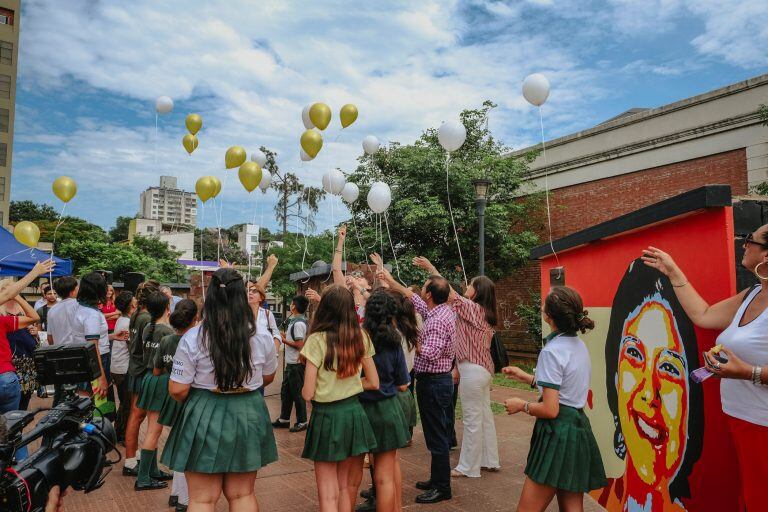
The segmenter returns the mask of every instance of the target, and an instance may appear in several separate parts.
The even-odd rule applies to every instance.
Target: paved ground
[[[499,473],[484,473],[480,479],[453,479],[453,500],[435,505],[415,505],[414,499],[418,492],[413,486],[414,481],[428,478],[429,458],[421,431],[417,425],[412,447],[400,451],[403,475],[404,509],[409,510],[463,511],[472,510],[492,511],[497,510],[513,511],[519,498],[523,482],[523,472],[533,421],[530,417],[521,414],[516,416],[499,415],[495,416],[502,469]],[[279,451],[279,461],[265,468],[259,475],[255,488],[262,510],[300,512],[317,510],[316,486],[311,462],[300,457],[304,438],[303,433],[293,434],[281,429],[275,433]],[[167,506],[169,490],[136,493],[133,489],[134,479],[122,476],[116,467],[102,488],[88,495],[77,493],[67,498],[66,512],[125,512],[173,510]],[[492,393],[492,400],[499,402],[510,396],[532,397],[530,393],[497,386]],[[279,409],[279,395],[267,396],[267,403],[274,419]],[[585,497],[585,511],[603,510],[590,498]],[[227,511],[226,501],[222,498],[217,507],[216,511]],[[279,389],[279,382],[268,387],[268,394]],[[456,464],[459,454],[458,450],[452,453],[452,464]],[[366,488],[371,482],[366,470],[363,484]],[[457,430],[461,436],[461,425],[458,421]],[[41,400],[35,399],[38,406],[43,405]],[[554,504],[547,510],[558,510]]]

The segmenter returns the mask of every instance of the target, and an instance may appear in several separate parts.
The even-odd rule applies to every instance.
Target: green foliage
[[[289,280],[290,274],[309,269],[315,261],[322,260],[330,264],[334,249],[331,234],[327,232],[317,236],[306,237],[306,255],[305,251],[305,238],[299,234],[289,233],[283,238],[284,246],[270,251],[278,257],[279,263],[272,277],[271,288],[273,293],[282,297],[286,303],[296,294],[296,283]]]
[[[52,221],[58,219],[59,213],[52,207],[46,204],[37,204],[29,200],[23,201],[11,201],[9,209],[9,223],[16,223],[22,221],[29,221],[36,222],[45,220]]]
[[[768,126],[768,104],[761,104],[758,109],[758,114],[761,121],[764,126]],[[751,192],[756,194],[768,196],[768,182],[763,182],[755,186],[750,189]]]
[[[120,242],[128,240],[130,223],[133,217],[122,216],[118,216],[115,222],[115,226],[109,231],[109,235],[112,242]]]
[[[763,125],[768,126],[768,104],[761,104],[758,110],[758,114]]]
[[[536,290],[529,290],[529,301],[519,303],[515,309],[515,314],[522,319],[526,327],[526,331],[532,341],[537,343],[541,342],[542,338],[541,298]]]
[[[352,207],[354,222],[349,222],[348,246],[351,250],[350,260],[365,260],[361,246],[381,249],[383,237],[385,260],[392,261],[387,232],[387,225],[397,253],[401,279],[406,283],[419,282],[426,276],[413,270],[410,260],[419,254],[430,259],[440,271],[455,282],[461,281],[460,262],[448,205],[446,186],[446,154],[437,141],[437,129],[427,129],[413,145],[394,143],[371,156],[365,155],[359,159],[360,164],[347,178],[360,187],[360,199]],[[523,181],[530,159],[508,158],[509,148],[494,139],[487,127],[487,114],[495,105],[486,101],[480,109],[462,111],[461,119],[467,130],[467,138],[463,146],[452,154],[449,162],[447,186],[450,190],[450,199],[468,278],[476,273],[478,265],[478,221],[472,179],[486,178],[492,181],[485,217],[486,274],[494,280],[506,275],[526,261],[530,250],[538,241],[535,231],[539,221],[540,195],[535,194],[520,198],[531,191],[523,189]],[[385,180],[392,188],[393,202],[381,221],[381,231],[376,216],[371,214],[365,199],[373,181]]]
[[[219,234],[217,228],[195,229],[194,253],[196,258],[209,261],[215,261],[220,258],[232,263],[239,264],[247,264],[247,256],[237,243],[237,225],[230,228],[221,228],[221,244],[219,244]],[[200,240],[202,235],[202,259],[200,255],[201,242]]]

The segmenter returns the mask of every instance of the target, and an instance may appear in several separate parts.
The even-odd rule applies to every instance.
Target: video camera
[[[111,469],[104,469],[117,461],[108,461],[107,454],[113,450],[118,453],[115,432],[110,422],[103,418],[93,418],[94,406],[91,398],[76,396],[77,384],[92,381],[100,376],[97,350],[92,342],[40,347],[34,354],[39,383],[61,385],[63,392],[63,401],[51,409],[40,409],[32,411],[11,411],[0,417],[0,510],[11,512],[40,512],[44,510],[50,489],[57,484],[63,492],[67,487],[88,492],[100,488]],[[15,455],[17,450],[42,437],[41,447],[27,458],[18,462]],[[33,422],[36,415],[44,411],[50,411],[25,435],[22,428]]]

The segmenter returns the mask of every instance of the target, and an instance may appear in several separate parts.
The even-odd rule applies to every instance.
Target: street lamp
[[[484,229],[484,213],[487,202],[488,192],[490,186],[492,182],[487,179],[476,179],[472,181],[475,191],[475,202],[478,214],[479,240],[479,275],[484,275],[484,266],[485,253],[484,240],[485,236]]]

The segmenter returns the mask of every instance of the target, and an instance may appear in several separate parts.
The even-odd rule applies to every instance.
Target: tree
[[[327,232],[319,235],[306,237],[306,253],[305,249],[305,237],[298,233],[288,233],[283,239],[283,248],[276,247],[270,251],[278,257],[279,263],[273,274],[271,282],[271,292],[283,298],[287,304],[296,292],[296,283],[290,280],[289,276],[294,273],[309,269],[315,261],[322,260],[330,264],[333,254],[333,241],[330,233]]]
[[[195,237],[194,252],[197,258],[208,261],[215,261],[219,258],[238,264],[247,263],[247,256],[237,243],[237,234],[234,228],[229,229],[225,228],[221,228],[221,247],[219,241],[218,229],[212,228],[207,228],[202,230],[195,228]],[[200,257],[201,243],[201,235],[202,237],[202,257]]]
[[[133,217],[122,216],[118,216],[115,222],[115,226],[109,231],[109,235],[112,242],[121,242],[127,240],[129,236],[129,228],[131,220],[133,220]]]
[[[446,160],[446,154],[439,144],[436,129],[427,129],[414,144],[404,145],[394,143],[372,155],[361,156],[357,169],[348,174],[348,180],[359,185],[361,198],[351,206],[353,217],[348,238],[351,260],[364,261],[365,253],[375,248],[384,252],[385,260],[393,258],[390,239],[398,256],[395,270],[405,282],[419,282],[425,277],[413,269],[410,260],[418,254],[427,257],[454,282],[460,282],[461,264],[455,240],[446,186],[450,191],[452,211],[468,277],[476,273],[478,252],[478,227],[472,179],[489,178],[492,183],[485,219],[486,274],[494,280],[506,275],[526,261],[530,250],[539,241],[535,231],[541,227],[540,212],[541,196],[523,188],[527,165],[533,157],[522,159],[507,156],[510,149],[492,137],[486,122],[488,111],[496,105],[486,101],[480,109],[464,110],[460,117],[467,131],[466,142]],[[373,181],[386,181],[391,187],[394,200],[386,213],[379,216],[372,214],[364,199]],[[446,181],[446,165],[449,177]]]
[[[30,221],[34,222],[45,221],[56,221],[59,217],[59,213],[52,207],[46,204],[37,204],[29,200],[23,201],[11,201],[9,208],[9,223],[16,223],[22,221]]]
[[[276,154],[268,149],[262,146],[261,151],[268,157],[264,168],[272,174],[273,178],[271,187],[278,191],[279,197],[274,209],[276,219],[282,227],[282,237],[288,233],[288,227],[293,218],[297,220],[310,230],[314,230],[314,224],[312,218],[319,208],[320,201],[325,198],[325,190],[315,187],[310,187],[300,183],[299,178],[293,173],[281,174],[276,162]]]

